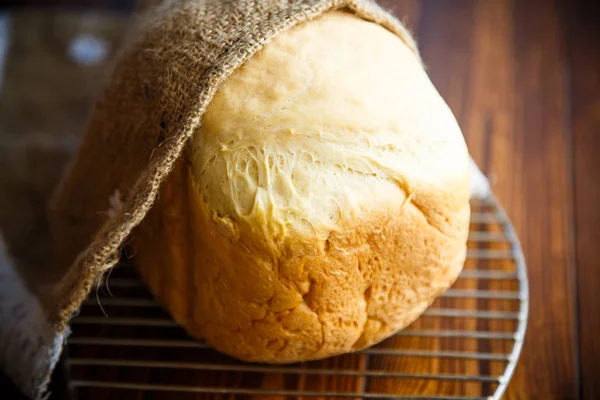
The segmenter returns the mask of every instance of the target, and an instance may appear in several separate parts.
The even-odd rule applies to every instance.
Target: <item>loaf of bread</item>
[[[457,278],[465,260],[469,218],[469,157],[462,134],[453,115],[428,78],[417,56],[396,36],[380,26],[339,10],[294,27],[274,39],[222,83],[208,108],[186,156],[163,186],[157,203],[132,238],[137,270],[152,292],[189,334],[203,339],[222,352],[246,361],[281,363],[317,359],[362,349],[385,339],[414,321]]]

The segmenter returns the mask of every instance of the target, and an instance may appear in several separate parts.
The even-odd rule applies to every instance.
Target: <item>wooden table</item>
[[[493,190],[504,205],[520,237],[528,264],[530,288],[530,316],[526,340],[520,362],[506,395],[506,399],[600,399],[600,340],[597,333],[600,328],[600,285],[599,248],[593,243],[600,235],[600,168],[594,164],[600,145],[600,32],[598,3],[579,1],[437,0],[389,1],[382,3],[409,22],[419,41],[420,49],[433,81],[458,118],[474,158],[493,182]]]
[[[473,156],[492,181],[494,191],[507,210],[520,237],[528,264],[530,288],[530,319],[521,360],[506,395],[506,399],[600,399],[600,339],[596,338],[600,329],[600,251],[595,242],[600,235],[600,169],[595,163],[600,146],[600,14],[593,2],[558,0],[387,0],[379,2],[405,21],[418,38],[422,54],[432,80],[458,117]],[[34,191],[38,200],[48,194],[47,182]],[[42,158],[50,166],[62,165],[64,159]],[[4,224],[19,224],[16,215],[5,215]],[[39,174],[19,176],[21,182],[35,181]],[[21,74],[19,83],[26,86],[31,77]],[[90,2],[103,7],[112,2]],[[64,106],[67,114],[72,104],[67,101]],[[40,200],[30,205],[40,208]]]

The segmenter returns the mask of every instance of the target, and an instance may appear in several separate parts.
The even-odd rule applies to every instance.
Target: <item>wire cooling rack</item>
[[[87,300],[80,315],[72,323],[72,335],[68,342],[70,388],[76,398],[197,399],[336,398],[363,399],[500,399],[513,373],[523,344],[528,312],[528,287],[525,262],[517,237],[506,214],[494,198],[473,202],[468,257],[463,271],[454,286],[435,302],[418,321],[388,340],[367,350],[325,360],[288,365],[247,364],[219,354],[204,343],[191,339],[154,301],[130,266],[121,265],[112,272],[105,286]]]

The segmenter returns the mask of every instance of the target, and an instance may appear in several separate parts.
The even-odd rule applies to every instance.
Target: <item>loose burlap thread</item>
[[[365,19],[379,24],[396,34],[418,55],[415,42],[401,23],[370,0],[148,0],[140,6],[136,22],[113,68],[106,86],[93,111],[80,146],[57,189],[50,206],[50,223],[54,249],[51,275],[58,278],[35,286],[32,290],[47,315],[47,322],[55,334],[33,350],[34,356],[25,366],[2,365],[27,395],[37,398],[43,395],[51,372],[67,332],[69,322],[98,280],[119,261],[120,251],[133,229],[141,223],[159,194],[160,186],[181,156],[190,139],[200,126],[203,114],[219,86],[235,70],[277,35],[298,24],[315,18],[328,10],[345,9]],[[9,334],[0,331],[0,340],[5,335],[16,335],[14,328]]]

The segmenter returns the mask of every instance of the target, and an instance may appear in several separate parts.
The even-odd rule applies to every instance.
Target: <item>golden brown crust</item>
[[[464,237],[450,238],[428,223],[422,213],[412,206],[407,206],[397,215],[375,215],[363,224],[333,234],[325,241],[299,243],[291,239],[283,242],[279,251],[268,245],[273,254],[264,251],[264,238],[223,235],[219,233],[221,221],[216,215],[211,218],[206,208],[197,207],[193,223],[197,228],[194,242],[203,244],[204,254],[197,253],[196,265],[203,265],[196,272],[195,280],[197,289],[192,319],[183,323],[192,333],[198,332],[221,351],[248,361],[291,362],[325,357],[364,348],[380,341],[412,322],[441,293],[454,282],[464,263]],[[452,215],[457,225],[468,223],[469,211],[468,206]],[[193,203],[200,205],[199,200],[192,195]]]
[[[189,165],[182,163],[165,184],[157,204],[135,237],[138,268],[143,279],[176,319],[194,336],[203,337],[219,350],[244,360],[280,363],[322,358],[363,348],[380,341],[408,325],[457,278],[465,259],[469,217],[468,153],[456,122],[428,79],[414,54],[396,37],[378,26],[337,11],[283,33],[227,80],[219,90],[204,116],[203,127],[193,140]],[[158,261],[170,265],[172,269],[155,268]],[[269,75],[271,87],[264,86]]]

